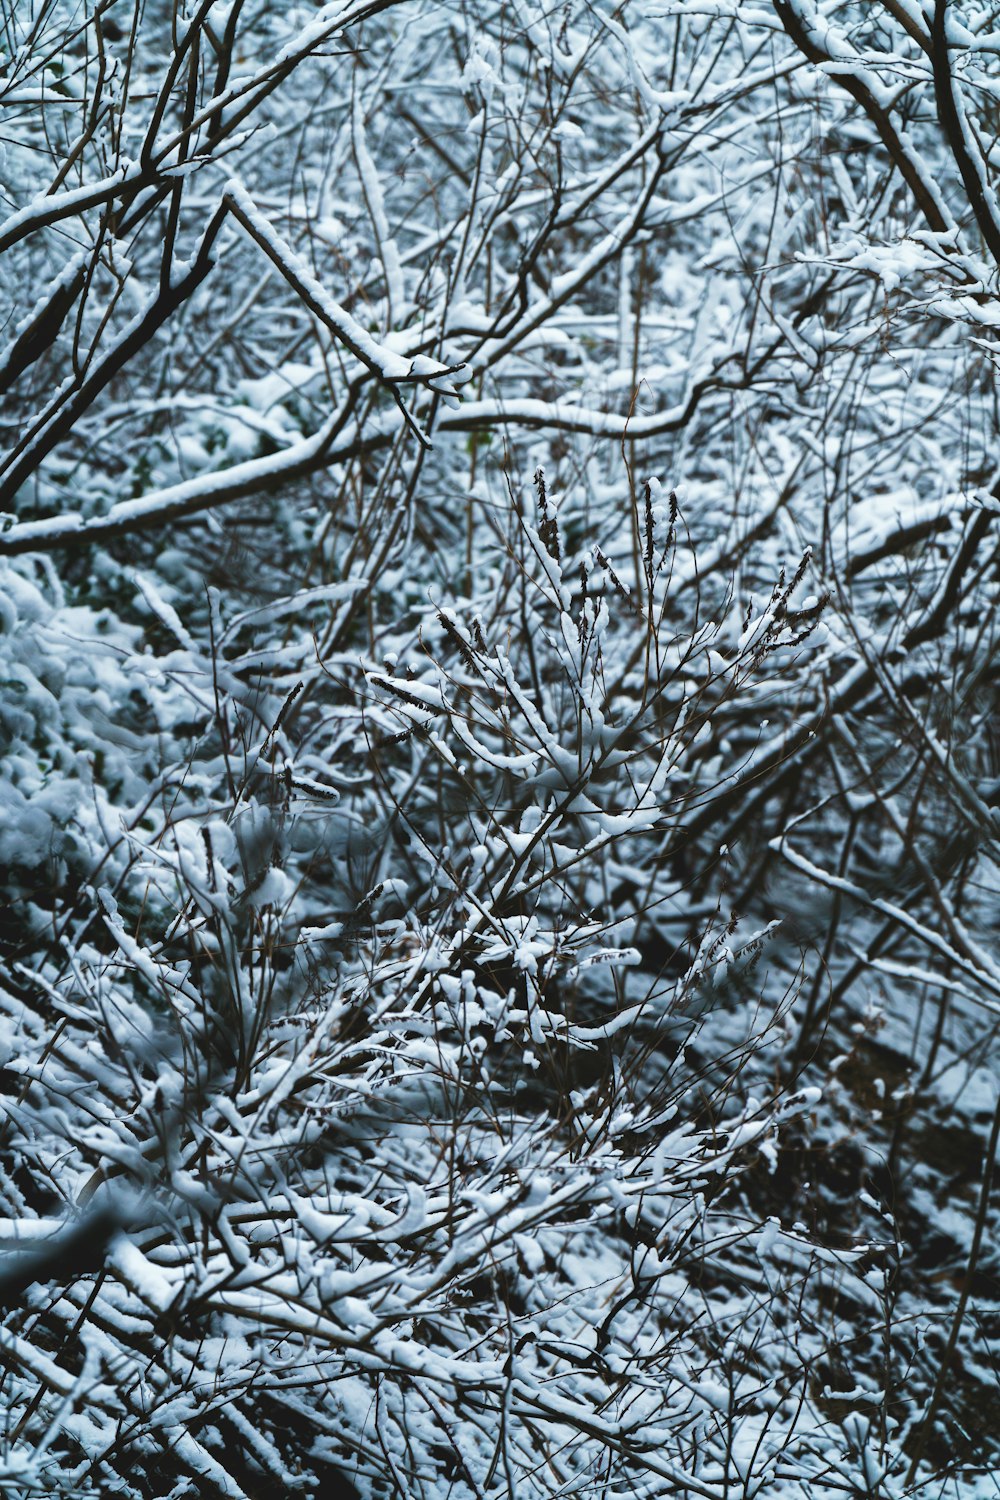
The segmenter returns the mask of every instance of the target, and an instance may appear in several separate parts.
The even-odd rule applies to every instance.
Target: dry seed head
[[[543,468],[539,467],[535,472],[534,479],[537,494],[540,517],[539,536],[549,555],[557,562],[561,561],[561,549],[558,522],[554,513],[550,512]]]
[[[438,619],[448,638],[455,647],[464,663],[471,669],[476,668],[476,659],[473,651],[452,620],[442,611],[438,611]]]

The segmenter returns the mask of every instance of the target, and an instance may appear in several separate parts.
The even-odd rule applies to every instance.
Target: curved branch
[[[893,162],[908,185],[920,211],[933,232],[944,235],[952,226],[946,209],[934,185],[925,178],[907,143],[897,130],[889,114],[878,101],[874,93],[857,73],[857,65],[836,59],[820,45],[816,28],[810,28],[802,12],[801,0],[774,0],[775,9],[788,36],[808,60],[828,73],[854,98],[874,125]]]
[[[969,130],[959,106],[949,59],[947,32],[947,0],[936,0],[932,32],[931,55],[937,114],[945,138],[957,166],[979,229],[994,261],[1000,266],[1000,225],[998,221],[996,197],[980,165],[975,161],[970,147]]]
[[[246,461],[231,468],[199,476],[134,499],[118,502],[104,515],[86,519],[78,513],[19,523],[0,533],[0,556],[77,548],[159,527],[309,476],[337,464],[389,446],[397,436],[403,420],[400,413],[385,413],[380,424],[363,433],[357,431],[336,447],[334,441],[346,425],[354,400],[350,399],[315,433],[277,454]],[[460,432],[511,427],[556,431],[617,440],[646,438],[680,430],[691,420],[704,395],[712,389],[740,390],[752,381],[754,372],[730,383],[713,374],[694,385],[685,402],[645,418],[529,399],[506,403],[492,401],[472,402],[438,416],[435,430]],[[367,382],[361,377],[354,389]]]

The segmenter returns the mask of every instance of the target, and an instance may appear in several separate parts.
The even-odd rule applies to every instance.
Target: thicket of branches
[[[4,1494],[267,1497],[351,1487],[370,1497],[790,1497],[994,1493],[1000,1299],[991,1176],[998,1140],[996,515],[999,33],[991,6],[944,0],[631,0],[624,4],[403,0],[295,5],[4,0],[0,68],[0,1038],[0,1489]]]

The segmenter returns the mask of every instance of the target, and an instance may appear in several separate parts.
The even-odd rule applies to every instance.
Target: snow
[[[248,9],[221,0],[186,14],[180,39],[143,12],[134,48],[61,5],[7,16],[4,266],[11,309],[0,366],[10,454],[0,461],[0,1243],[39,1272],[4,1312],[1,1489],[59,1497],[356,1492],[428,1500],[670,1495],[821,1500],[831,1489],[978,1496],[994,1436],[975,1432],[996,1364],[985,1292],[996,1273],[996,1209],[982,1181],[997,1078],[995,635],[994,271],[948,134],[917,0],[869,11],[794,0],[780,10],[728,0],[621,8],[337,3]],[[945,20],[966,149],[989,148],[991,22],[953,8]],[[107,1192],[126,1207],[119,1232],[60,1263],[61,1237]],[[944,1412],[931,1409],[942,1332],[960,1324]]]

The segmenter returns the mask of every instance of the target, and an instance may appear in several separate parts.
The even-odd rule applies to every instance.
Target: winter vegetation
[[[214,0],[0,0],[0,1495],[21,1497],[429,1500],[985,1499],[1000,1494],[1000,1003],[1000,553],[1000,7],[983,0]]]

